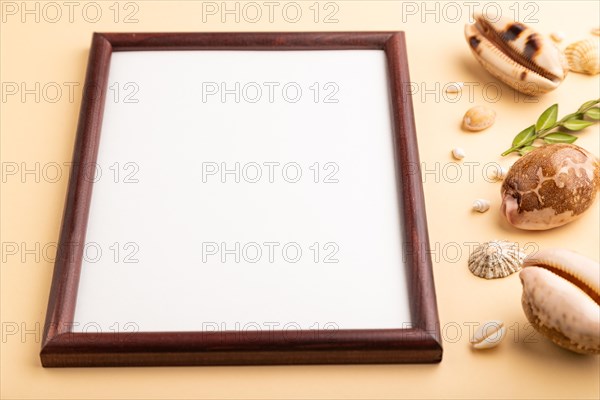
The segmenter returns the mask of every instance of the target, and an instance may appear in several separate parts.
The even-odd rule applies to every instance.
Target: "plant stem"
[[[581,109],[576,112],[567,115],[550,127],[539,131],[535,135],[532,140],[524,144],[510,148],[501,154],[501,156],[505,156],[513,152],[517,151],[521,148],[525,146],[529,146],[533,144],[537,139],[541,139],[548,134],[553,130],[563,125],[563,124],[574,116],[580,114],[585,114],[589,110],[597,106],[600,102],[599,99],[585,108]]]

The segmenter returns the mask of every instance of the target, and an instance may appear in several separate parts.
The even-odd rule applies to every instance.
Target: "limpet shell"
[[[507,174],[501,189],[502,201],[501,212],[512,226],[527,230],[546,230],[566,224],[580,217],[593,203],[600,186],[600,162],[596,157],[582,148],[572,144],[552,144],[535,149],[516,161]]]
[[[473,347],[478,350],[493,348],[499,345],[504,338],[506,330],[503,322],[499,320],[493,320],[485,323],[477,329],[470,341]]]
[[[470,271],[476,276],[487,279],[493,279],[506,277],[520,270],[525,254],[519,250],[519,244],[511,242],[494,240],[489,242],[482,243],[469,255],[468,266]]]
[[[493,21],[481,14],[475,14],[474,23],[465,25],[465,37],[474,56],[480,64],[494,76],[516,90],[529,95],[539,95],[555,89],[560,85],[565,78],[568,70],[564,56],[550,38],[540,34],[524,24],[502,17]]]
[[[483,106],[476,106],[469,109],[465,114],[463,118],[463,127],[470,131],[480,131],[488,128],[494,124],[496,115],[495,111],[487,107]]]
[[[591,75],[595,75],[600,73],[600,57],[598,40],[594,39],[588,39],[575,42],[569,45],[565,50],[565,54],[571,71]]]
[[[520,275],[523,288],[522,304],[525,315],[535,329],[561,347],[581,354],[600,354],[600,263],[569,250],[555,248],[542,250],[527,257]]]

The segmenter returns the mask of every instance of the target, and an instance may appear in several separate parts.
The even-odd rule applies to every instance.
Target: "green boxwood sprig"
[[[572,143],[576,141],[577,137],[564,131],[573,132],[580,131],[596,123],[600,120],[600,107],[598,107],[600,99],[589,101],[583,104],[575,113],[569,114],[557,121],[558,111],[558,104],[554,104],[542,113],[535,124],[528,127],[514,137],[511,147],[502,153],[502,157],[514,152],[518,152],[521,156],[539,147],[534,145],[536,140],[543,140],[546,144],[563,143]]]

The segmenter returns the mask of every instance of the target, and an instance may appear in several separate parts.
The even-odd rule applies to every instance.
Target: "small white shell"
[[[565,38],[565,34],[563,32],[559,31],[555,32],[552,32],[550,36],[551,38],[554,42],[558,43],[562,42]]]
[[[465,153],[463,149],[459,147],[457,147],[452,150],[452,154],[453,156],[456,160],[460,160],[464,158],[466,154]]]
[[[463,82],[451,82],[445,85],[445,91],[448,93],[458,93],[462,91],[462,86],[463,88],[464,84]]]
[[[572,43],[565,49],[565,55],[569,65],[570,70],[577,73],[582,73],[590,75],[595,75],[600,73],[600,58],[598,40],[592,39],[586,39],[588,40],[583,40]]]
[[[490,207],[490,203],[488,200],[482,199],[478,199],[473,202],[472,206],[473,210],[482,213],[486,212]]]
[[[469,255],[468,266],[470,271],[476,276],[487,279],[492,279],[505,277],[521,270],[525,254],[519,250],[518,244],[512,242],[495,240],[488,242],[482,243]]]
[[[494,171],[493,175],[494,179],[499,180],[503,180],[506,176],[508,172],[508,169],[504,167],[500,166],[499,165],[495,171]]]
[[[492,348],[498,346],[504,338],[506,330],[502,321],[497,320],[493,320],[485,323],[476,331],[470,341],[473,347],[474,348],[479,350]]]

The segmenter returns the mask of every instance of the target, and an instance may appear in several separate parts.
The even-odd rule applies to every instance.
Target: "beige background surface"
[[[517,275],[499,281],[485,281],[471,276],[466,267],[470,243],[500,238],[519,242],[529,252],[548,246],[563,246],[599,259],[599,203],[581,220],[556,230],[535,233],[515,230],[502,221],[498,213],[500,184],[484,180],[487,163],[511,164],[516,157],[501,158],[497,155],[507,147],[517,132],[532,123],[545,108],[558,101],[561,115],[576,109],[584,101],[599,97],[599,78],[571,74],[559,89],[539,99],[528,99],[495,82],[473,59],[462,36],[470,5],[457,1],[450,6],[438,2],[353,1],[321,2],[318,22],[314,23],[313,1],[297,1],[304,14],[298,23],[287,22],[276,9],[272,23],[263,15],[263,22],[253,23],[243,18],[221,22],[219,15],[203,18],[201,1],[142,1],[117,4],[118,16],[113,1],[75,2],[71,23],[68,6],[58,2],[62,15],[56,22],[56,9],[44,8],[45,2],[2,2],[1,38],[2,130],[1,151],[3,174],[15,165],[32,169],[40,162],[39,183],[35,174],[3,175],[2,189],[1,348],[1,398],[273,398],[277,397],[414,398],[598,398],[600,394],[600,366],[598,357],[582,357],[557,348],[531,330],[520,308],[520,284]],[[66,170],[56,183],[48,164],[70,162],[90,39],[93,31],[277,31],[282,30],[406,30],[412,79],[419,89],[414,99],[421,158],[425,168],[424,185],[445,354],[440,365],[330,366],[88,369],[42,369],[39,361],[40,327],[44,319],[52,271],[52,245],[58,236],[67,183]],[[495,2],[507,15],[538,19],[533,25],[543,32],[564,31],[568,41],[589,36],[590,28],[600,25],[598,1]],[[493,351],[473,352],[468,346],[469,326],[490,319],[503,319],[509,328],[505,342]],[[467,134],[460,129],[461,116],[471,105],[488,103],[497,113],[497,123],[481,134]],[[440,89],[449,81],[472,82],[473,94],[463,93],[458,102]],[[577,144],[600,154],[598,126],[583,131]],[[7,95],[7,90],[23,83],[32,88],[40,82],[40,99]],[[491,211],[475,215],[469,210],[473,198],[492,199]],[[468,153],[463,162],[455,166],[448,152],[459,145]],[[322,23],[324,14],[337,8],[336,23]],[[124,23],[123,18],[133,11],[138,22]],[[39,8],[39,15],[22,13],[24,4],[30,9]],[[55,85],[62,87],[62,96],[53,103]],[[70,100],[68,82],[78,83]],[[103,12],[97,23],[92,22],[96,8]],[[473,3],[478,11],[488,3]],[[29,255],[23,249],[34,249]]]

